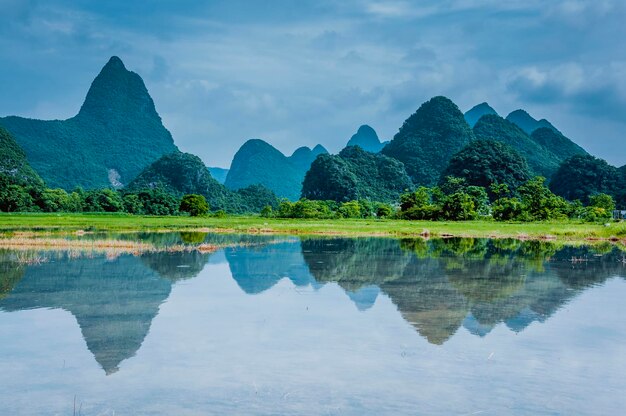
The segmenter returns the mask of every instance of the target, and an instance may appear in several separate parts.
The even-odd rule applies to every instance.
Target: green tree
[[[34,207],[33,200],[31,196],[24,187],[11,183],[0,175],[0,211],[7,212],[32,211]]]
[[[209,211],[209,206],[204,196],[195,194],[187,194],[182,197],[179,208],[179,211],[188,213],[191,216],[199,216],[206,215]]]
[[[379,218],[387,218],[392,216],[394,212],[393,208],[391,205],[382,203],[378,205],[376,212],[376,216]]]
[[[125,212],[136,215],[140,215],[144,213],[144,208],[143,204],[141,200],[137,194],[126,194],[123,198],[123,204]]]
[[[106,189],[91,190],[86,192],[85,194],[83,210],[89,212],[118,212],[122,211],[123,207],[122,199],[119,193],[113,190],[104,188]]]
[[[266,205],[260,212],[261,217],[268,218],[272,217],[273,215],[273,209],[271,205]]]
[[[470,220],[476,219],[478,216],[474,202],[471,196],[464,192],[457,192],[447,197],[442,207],[442,215],[444,219],[457,221]]]
[[[339,213],[341,217],[346,218],[362,218],[362,213],[360,204],[356,201],[351,201],[347,202],[343,202],[339,208]]]
[[[38,199],[36,202],[37,204],[43,212],[72,212],[74,208],[74,203],[66,191],[62,189],[44,189],[40,194]]]
[[[400,216],[405,219],[416,220],[436,220],[439,216],[441,212],[441,207],[433,202],[433,190],[426,187],[420,187],[415,191],[401,195],[400,202]]]
[[[524,219],[531,221],[536,220],[540,220],[559,219],[567,216],[568,208],[568,204],[563,198],[552,193],[545,185],[545,177],[535,177],[527,182],[519,188],[519,192],[522,198],[522,208]]]

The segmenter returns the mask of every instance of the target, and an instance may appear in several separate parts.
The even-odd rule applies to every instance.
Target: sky
[[[619,166],[626,164],[626,46],[626,1],[620,0],[388,0],[300,1],[182,0],[174,1],[0,0],[0,116],[13,115],[45,119],[65,119],[77,114],[91,82],[112,55],[120,56],[127,68],[141,74],[163,120],[181,150],[199,155],[210,166],[228,167],[236,150],[249,138],[262,138],[288,155],[300,146],[324,145],[330,152],[338,152],[362,123],[371,125],[383,140],[391,139],[407,117],[432,96],[446,95],[464,111],[485,100],[503,116],[521,107],[537,118],[545,118],[589,152]]]

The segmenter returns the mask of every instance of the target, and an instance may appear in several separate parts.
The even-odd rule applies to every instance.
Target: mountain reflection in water
[[[610,245],[571,247],[552,242],[536,241],[466,239],[401,240],[369,238],[291,238],[218,236],[186,233],[181,236],[167,234],[143,236],[165,244],[181,239],[185,242],[240,240],[249,243],[208,254],[196,252],[158,252],[109,258],[97,255],[77,257],[68,253],[42,254],[44,261],[25,262],[23,253],[0,251],[0,311],[8,312],[39,308],[59,308],[70,312],[76,319],[88,348],[107,375],[118,371],[122,362],[136,354],[146,337],[162,303],[166,301],[175,283],[198,275],[207,263],[227,261],[232,277],[243,292],[252,296],[269,290],[285,277],[297,287],[310,287],[316,290],[329,283],[337,283],[358,309],[364,311],[372,307],[379,296],[387,296],[396,306],[402,317],[431,344],[442,345],[462,326],[475,335],[485,337],[496,325],[503,323],[514,332],[522,331],[534,321],[543,322],[579,293],[616,275],[624,275],[623,253],[617,248]]]

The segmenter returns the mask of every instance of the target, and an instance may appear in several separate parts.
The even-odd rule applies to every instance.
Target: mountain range
[[[118,57],[113,56],[95,78],[77,115],[69,119],[44,121],[11,116],[0,118],[0,150],[5,157],[0,163],[0,173],[13,176],[15,180],[70,190],[78,186],[89,189],[106,187],[136,189],[140,186],[149,187],[160,186],[177,194],[193,190],[206,196],[214,209],[250,205],[240,198],[259,192],[254,202],[275,197],[297,200],[302,195],[305,176],[318,156],[329,154],[323,146],[299,147],[289,157],[262,139],[247,140],[235,154],[229,169],[206,167],[198,157],[179,152],[169,131],[164,127],[146,87],[139,75],[127,69]],[[317,166],[310,182],[326,187],[333,183],[352,184],[346,192],[367,197],[395,195],[400,187],[431,186],[437,184],[453,156],[476,140],[503,142],[526,159],[533,173],[550,178],[566,159],[588,153],[565,136],[547,120],[534,118],[524,110],[515,110],[504,119],[485,101],[463,114],[451,99],[439,96],[428,100],[406,119],[391,141],[381,142],[375,130],[369,125],[362,125],[347,142],[346,149],[360,148],[375,158],[350,150],[329,158]],[[328,194],[328,189],[309,187],[307,195]],[[347,196],[336,194],[336,199],[343,200]],[[405,180],[404,170],[410,180]],[[234,192],[246,188],[245,192]]]

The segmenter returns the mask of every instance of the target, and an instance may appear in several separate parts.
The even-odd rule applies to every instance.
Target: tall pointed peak
[[[110,120],[111,118],[126,119],[130,117],[149,117],[160,123],[160,118],[156,112],[153,102],[140,76],[134,72],[127,70],[121,59],[116,56],[112,56],[92,83],[78,116],[87,116],[97,119]]]
[[[102,70],[106,69],[111,70],[126,70],[126,68],[122,60],[117,56],[112,56]]]

